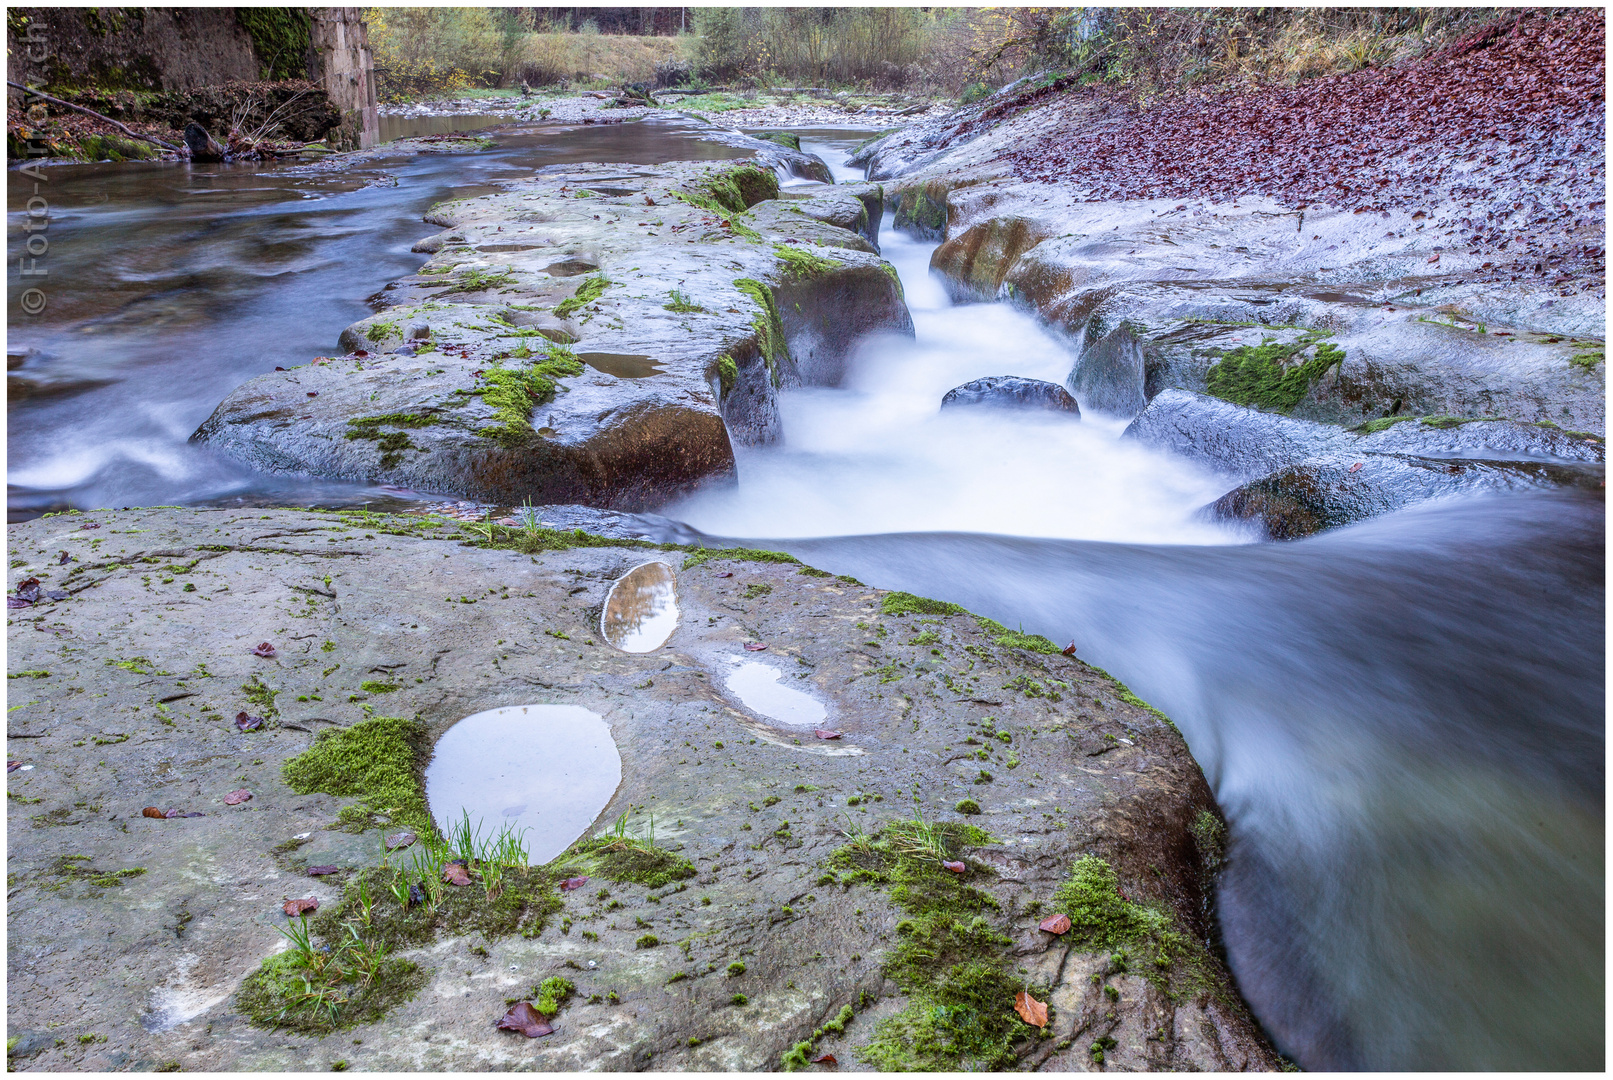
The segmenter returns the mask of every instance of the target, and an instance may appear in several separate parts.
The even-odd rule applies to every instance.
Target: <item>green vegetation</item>
[[[632,882],[654,889],[695,876],[698,870],[686,859],[657,845],[655,840],[653,815],[649,817],[647,831],[643,836],[630,836],[627,831],[627,814],[623,813],[616,821],[611,832],[582,841],[572,849],[576,856],[589,861],[593,868],[593,874],[616,882]]]
[[[756,137],[779,144],[797,152],[801,151],[800,139],[797,134],[790,132],[761,132]]]
[[[737,364],[731,356],[725,354],[718,357],[716,361],[716,367],[723,395],[729,393],[737,381],[738,375]]]
[[[560,379],[582,374],[585,366],[568,347],[552,342],[547,347],[547,357],[522,369],[495,367],[485,371],[481,377],[485,386],[475,391],[494,412],[499,424],[478,430],[478,434],[511,448],[523,445],[535,434],[530,424],[532,409],[553,399]]]
[[[236,20],[251,38],[254,52],[259,63],[262,78],[266,80],[299,79],[308,77],[307,58],[311,37],[311,23],[307,8],[242,7],[235,9]]]
[[[345,926],[350,934],[322,947],[304,919],[281,932],[293,942],[292,948],[268,958],[243,983],[236,1000],[237,1008],[253,1025],[317,1036],[380,1019],[393,1007],[413,998],[427,983],[429,975],[412,962],[391,956],[386,945],[364,938],[354,926]]]
[[[757,599],[771,594],[772,588],[770,584],[762,583],[752,583],[747,586],[742,599],[749,600]]]
[[[1016,992],[1027,989],[1045,1000],[1046,992],[1014,974],[1009,938],[998,925],[1001,906],[993,896],[966,883],[968,877],[942,868],[941,861],[959,859],[964,847],[991,841],[983,831],[962,823],[891,821],[877,836],[849,830],[848,843],[833,854],[828,863],[846,884],[865,883],[884,887],[905,916],[897,925],[898,942],[887,955],[884,970],[912,1000],[905,1010],[879,1023],[861,1058],[879,1069],[891,1071],[955,1071],[1010,1068],[1019,1060],[1014,1047],[1038,1030],[1023,1023],[1012,1008]],[[990,873],[983,866],[972,864],[968,874]]]
[[[561,1008],[575,993],[575,985],[563,977],[553,976],[545,979],[534,988],[530,996],[537,1012],[548,1018],[552,1018],[558,1014]]]
[[[262,709],[265,716],[271,718],[279,714],[275,702],[279,692],[262,683],[258,676],[254,674],[247,683],[242,685],[241,689],[248,702]]]
[[[80,881],[96,889],[121,888],[127,880],[144,875],[147,871],[142,866],[110,871],[99,870],[90,865],[91,856],[74,854],[57,856],[39,876],[56,879],[51,882],[40,884],[41,888],[47,891],[58,891],[67,881]],[[24,802],[39,802],[39,799],[18,799]]]
[[[1344,359],[1344,351],[1326,343],[1317,344],[1312,359],[1290,364],[1291,359],[1316,342],[1316,335],[1309,334],[1285,345],[1268,338],[1259,346],[1242,346],[1226,353],[1206,372],[1206,385],[1211,394],[1240,405],[1288,413],[1308,394],[1313,383]]]
[[[979,815],[982,811],[980,805],[974,799],[965,799],[958,802],[955,806],[955,811],[961,814],[968,815]]]
[[[573,296],[564,300],[554,308],[554,314],[560,318],[568,318],[577,311],[598,300],[608,286],[613,284],[604,274],[588,276],[576,289]]]
[[[694,194],[708,199],[719,209],[727,213],[741,214],[757,203],[778,198],[778,178],[771,168],[750,164],[740,164],[709,174],[701,179],[700,186]]]
[[[400,684],[386,682],[374,680],[368,680],[361,683],[361,689],[367,693],[378,694],[392,693],[402,688]]]
[[[785,265],[786,272],[792,277],[809,277],[823,274],[844,264],[839,260],[816,255],[804,249],[776,242],[773,246],[774,253]]]
[[[344,729],[322,731],[308,750],[284,763],[281,777],[298,794],[322,792],[341,797],[357,797],[369,812],[384,814],[423,833],[436,832],[423,796],[423,767],[428,751],[425,728],[421,721],[377,716]]]
[[[1352,430],[1366,434],[1375,434],[1388,429],[1397,423],[1415,419],[1417,417],[1410,415],[1390,416],[1372,419]]]
[[[911,614],[943,616],[966,614],[966,610],[959,605],[918,596],[909,593],[897,591],[888,593],[881,599],[881,614],[895,616]]]
[[[1043,654],[1054,655],[1060,654],[1062,650],[1046,637],[1039,635],[1027,635],[1018,631],[1010,631],[1001,624],[987,618],[976,616],[980,629],[992,638],[993,642],[1000,646],[1019,648]]]
[[[766,360],[773,384],[778,387],[781,377],[778,367],[778,360],[788,359],[789,355],[781,320],[772,291],[768,286],[754,279],[742,278],[733,282],[736,288],[756,302],[761,311],[752,323],[756,336],[758,348]]]
[[[677,289],[669,291],[669,302],[663,306],[664,310],[679,313],[706,313],[707,309],[691,300],[688,295]]]
[[[828,1034],[842,1034],[854,1017],[854,1011],[849,1004],[842,1007],[834,1018],[815,1030],[808,1039],[797,1043],[782,1055],[780,1064],[783,1071],[792,1072],[806,1069],[810,1063],[810,1056],[817,1042]]]
[[[1604,362],[1605,350],[1601,347],[1584,347],[1585,351],[1577,353],[1570,358],[1570,363],[1588,373],[1593,372],[1597,366]]]
[[[1120,894],[1117,874],[1105,860],[1092,855],[1078,859],[1050,902],[1051,909],[1066,914],[1072,922],[1067,940],[1083,950],[1112,953],[1112,963],[1127,964],[1134,955],[1139,960],[1139,973],[1178,1002],[1210,986],[1211,965],[1204,946],[1178,928],[1171,914],[1159,907],[1132,901]]]
[[[459,274],[452,285],[440,295],[475,292],[516,285],[516,278],[510,273],[497,274],[481,269],[470,269]]]
[[[798,564],[799,560],[787,553],[760,549],[728,548],[698,548],[684,560],[681,569],[685,571],[692,569],[715,559],[730,559],[746,561]]]
[[[348,423],[350,429],[343,437],[348,440],[362,439],[375,441],[381,453],[380,466],[389,470],[401,462],[403,450],[421,449],[411,442],[407,434],[401,431],[382,432],[382,427],[396,427],[416,429],[438,424],[439,418],[434,414],[394,413],[350,419]]]

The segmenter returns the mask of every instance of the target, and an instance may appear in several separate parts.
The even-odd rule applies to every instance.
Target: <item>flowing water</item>
[[[1194,513],[1229,486],[1209,472],[1121,441],[1117,422],[937,410],[947,389],[986,374],[1065,380],[1072,360],[1064,344],[1025,315],[1000,304],[954,305],[926,270],[930,247],[885,230],[881,246],[902,274],[917,336],[863,342],[844,385],[784,394],[782,445],[740,451],[738,486],[706,492],[662,511],[707,531],[793,552],[828,570],[950,601],[1078,648],[1174,718],[1231,822],[1230,858],[1217,899],[1225,949],[1242,991],[1281,1049],[1311,1069],[1600,1069],[1603,1060],[1604,848],[1604,503],[1581,494],[1492,496],[1430,505],[1293,544],[1247,544]],[[492,155],[386,162],[399,186],[355,188],[355,180],[248,167],[90,166],[50,174],[52,305],[40,322],[12,313],[12,352],[33,349],[14,376],[10,441],[13,514],[66,504],[385,501],[388,491],[260,476],[183,442],[230,387],[277,364],[301,363],[367,310],[364,298],[422,261],[407,251],[430,201],[472,193],[551,160],[652,161],[730,153],[659,125],[502,137]],[[800,129],[805,149],[822,153],[840,179],[858,179],[843,158],[863,133]],[[740,695],[786,690],[758,660],[737,667]]]

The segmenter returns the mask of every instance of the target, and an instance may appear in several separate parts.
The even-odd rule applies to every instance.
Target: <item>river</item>
[[[931,246],[885,229],[881,249],[901,273],[917,336],[864,341],[844,385],[785,394],[783,444],[739,452],[739,485],[701,493],[661,511],[707,532],[789,550],[829,570],[951,601],[1078,648],[1174,718],[1231,822],[1230,860],[1217,896],[1223,947],[1245,997],[1284,1053],[1311,1069],[1600,1069],[1604,1052],[1604,504],[1582,494],[1492,496],[1433,504],[1292,544],[1252,544],[1195,513],[1229,485],[1192,465],[1120,440],[1120,426],[1090,414],[1079,423],[937,414],[945,390],[981,375],[1012,374],[1062,381],[1072,361],[1063,343],[1027,315],[1002,304],[955,305],[926,269]],[[485,191],[540,164],[587,160],[648,162],[733,153],[670,124],[503,135],[488,155],[400,158],[351,174],[245,166],[86,165],[49,172],[51,305],[38,321],[11,314],[10,505],[14,518],[70,506],[239,503],[407,505],[425,494],[257,474],[184,440],[220,399],[244,379],[332,348],[340,328],[370,312],[364,299],[424,261],[409,250],[430,202]],[[861,133],[801,130],[804,145],[849,179],[843,159]],[[13,227],[25,209],[13,184]]]

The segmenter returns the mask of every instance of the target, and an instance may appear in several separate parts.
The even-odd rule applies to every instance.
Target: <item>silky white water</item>
[[[738,485],[701,492],[660,511],[712,534],[733,536],[803,537],[911,531],[971,531],[1028,536],[1158,543],[1238,543],[1241,537],[1196,515],[1199,509],[1235,486],[1230,480],[1119,437],[1126,424],[1086,413],[1078,420],[1034,411],[939,408],[948,389],[990,375],[1015,375],[1063,384],[1074,362],[1071,350],[1030,316],[1003,303],[953,304],[927,264],[934,246],[885,228],[881,235],[882,254],[899,270],[917,339],[885,334],[865,340],[853,353],[844,386],[787,390],[779,400],[784,436],[780,445],[737,449]]]

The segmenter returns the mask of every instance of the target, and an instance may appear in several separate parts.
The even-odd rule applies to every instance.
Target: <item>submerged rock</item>
[[[940,407],[984,407],[1041,410],[1066,413],[1079,418],[1080,409],[1076,401],[1063,387],[1047,381],[1011,376],[993,376],[972,381],[950,390],[943,399]]]
[[[1145,376],[1143,351],[1129,326],[1121,326],[1088,346],[1082,353],[1070,377],[1070,385],[1077,398],[1091,411],[1129,419],[1141,413],[1147,404],[1144,389]]]
[[[343,355],[253,379],[233,392],[192,435],[266,471],[374,481],[502,503],[579,503],[624,510],[648,509],[707,481],[732,476],[734,444],[765,444],[779,437],[776,391],[790,385],[835,385],[856,338],[873,331],[913,332],[898,280],[862,233],[878,217],[879,189],[871,186],[780,201],[775,172],[758,164],[685,162],[654,166],[578,164],[548,168],[498,194],[440,204],[426,216],[446,230],[421,248],[434,253],[427,265],[380,294],[387,309],[342,332]],[[773,155],[793,153],[771,143],[760,143]],[[413,344],[415,355],[389,350]]]
[[[889,1068],[1078,1064],[1101,1031],[1109,1068],[1271,1069],[1279,1064],[1212,950],[1206,913],[1224,825],[1181,735],[1112,680],[1057,648],[934,601],[881,592],[792,563],[512,528],[491,548],[474,527],[440,519],[257,509],[109,511],[21,522],[7,536],[19,575],[66,569],[27,563],[80,544],[86,556],[62,582],[75,594],[9,635],[13,667],[39,673],[8,725],[38,768],[10,776],[9,955],[30,985],[8,1005],[32,1067],[57,1070],[117,1057],[204,1072],[344,1066],[352,1071],[633,1068],[765,1071],[821,1053]],[[549,820],[521,786],[461,790],[445,814],[418,771],[464,716],[536,703],[586,713],[606,768],[580,816],[529,835],[529,848],[561,852],[548,867],[433,862],[433,814],[482,816],[484,842],[508,821]],[[310,923],[315,949],[358,938],[392,946],[375,987],[341,984],[364,1008],[337,1004],[338,1039],[325,1011],[299,1003],[296,955],[276,932],[289,889],[320,904]],[[599,641],[599,610],[613,581],[649,556],[676,564],[682,620],[666,646],[647,656],[620,652]],[[730,668],[764,658],[790,691],[817,701],[837,739],[766,719],[723,685]],[[552,1029],[541,1049],[493,1027],[512,999],[530,1000]],[[550,728],[493,732],[538,760],[540,796],[575,752],[544,758]],[[158,799],[182,761],[184,795],[204,816],[159,822],[130,809]],[[277,625],[296,621],[272,662],[241,648],[243,628]],[[67,1011],[106,1043],[32,1039]],[[1047,1039],[1015,1018],[1015,995],[1054,1003]],[[933,1016],[966,1015],[951,1046],[917,1036]],[[272,719],[244,735],[225,718],[250,700]],[[898,881],[946,892],[943,912],[908,901]],[[188,571],[164,585],[139,561],[154,552]],[[934,958],[903,943],[944,931],[949,951]],[[245,771],[255,796],[248,809],[223,810]],[[1074,925],[1060,937],[1037,929],[1042,918],[1066,910]],[[78,649],[73,677],[55,676],[64,638]],[[416,833],[416,845],[387,855],[382,844],[402,828]],[[309,879],[310,863],[340,872]]]

